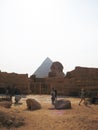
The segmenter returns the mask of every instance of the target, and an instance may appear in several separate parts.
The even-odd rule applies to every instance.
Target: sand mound
[[[0,108],[0,127],[4,127],[8,128],[13,127],[19,127],[24,125],[25,124],[24,119],[19,116],[17,116],[17,113],[13,113],[8,111],[8,110],[1,107]]]

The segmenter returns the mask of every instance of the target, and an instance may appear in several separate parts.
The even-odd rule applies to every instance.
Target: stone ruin
[[[26,102],[28,110],[36,110],[41,109],[41,104],[37,101],[34,99],[29,98],[29,99],[26,100]]]
[[[71,109],[72,108],[71,105],[71,101],[69,100],[60,99],[56,101],[54,105],[55,109],[61,110],[62,109]]]
[[[98,92],[98,68],[94,68],[82,67],[78,66],[73,70],[69,72],[66,73],[66,76],[63,71],[63,66],[60,62],[56,61],[57,62],[53,62],[50,69],[52,70],[48,73],[48,77],[40,78],[36,78],[36,75],[33,76],[32,74],[29,79],[27,74],[18,74],[14,73],[0,72],[0,92],[3,91],[4,93],[4,89],[8,86],[12,86],[11,87],[15,84],[21,91],[24,94],[30,94],[31,92],[35,94],[50,94],[51,88],[54,87],[58,90],[58,95],[75,96],[79,96],[79,95],[81,88],[84,88],[88,90],[86,91],[94,91]]]
[[[51,77],[64,77],[63,69],[63,65],[59,62],[53,62],[50,69],[51,69],[51,73],[50,71],[48,76]]]
[[[85,88],[88,91],[96,91],[98,94],[98,68],[94,68],[80,67],[79,66],[77,67],[73,70],[69,72],[68,71],[66,75],[64,75],[63,70],[63,68],[61,64],[57,62],[54,62],[51,67],[51,72],[49,72],[49,76],[48,78],[44,78],[40,79],[36,78],[35,80],[31,80],[32,86],[31,85],[32,91],[33,92],[37,93],[36,92],[40,94],[42,93],[46,94],[50,94],[51,88],[54,87],[58,90],[58,95],[75,96],[79,96],[80,94],[80,92],[81,88]]]
[[[19,88],[23,95],[24,94],[30,93],[30,84],[29,86],[30,82],[29,81],[28,74],[19,74],[13,73],[1,72],[0,70],[0,94],[4,94],[5,93],[5,89],[8,87],[12,88],[14,86],[18,88]]]

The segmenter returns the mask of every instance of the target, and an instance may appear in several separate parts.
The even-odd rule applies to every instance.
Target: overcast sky
[[[0,0],[0,70],[2,71],[20,73],[28,73],[29,75],[33,74],[42,62],[48,57],[53,61],[57,61],[61,62],[64,68],[65,73],[72,70],[77,66],[88,67],[94,67],[98,68],[98,0]]]

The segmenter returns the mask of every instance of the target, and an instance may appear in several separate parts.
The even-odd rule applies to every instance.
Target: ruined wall
[[[51,90],[53,87],[57,89],[58,93],[58,95],[64,95],[68,96],[72,94],[73,90],[72,92],[72,87],[73,87],[75,82],[73,81],[71,80],[73,79],[66,79],[63,77],[64,78],[53,77],[49,78],[51,77],[47,78],[43,78],[43,79],[36,78],[36,80],[31,80],[31,86],[30,84],[32,92],[32,93],[39,94],[50,94]]]
[[[49,94],[51,90],[52,87],[54,87],[58,90],[58,94],[60,95],[73,96],[79,96],[79,91],[80,93],[81,88],[85,88],[87,90],[98,90],[98,69],[96,68],[91,68],[81,67],[77,67],[72,71],[68,72],[65,77],[59,77],[55,75],[56,76],[49,76],[48,78],[40,79],[36,79],[35,83],[34,81],[32,82],[33,86],[37,86],[35,88],[36,92],[41,93],[47,93]],[[43,89],[43,87],[43,83],[45,87],[45,84],[47,88],[45,89],[48,90],[43,92],[42,87]],[[39,88],[39,92],[38,90]],[[38,85],[35,85],[36,84]],[[38,87],[39,86],[41,87]]]
[[[68,72],[65,77],[65,82],[67,78],[68,79],[69,79],[74,81],[74,85],[71,87],[71,91],[74,91],[72,92],[76,91],[77,92],[82,88],[86,89],[87,91],[92,90],[98,90],[98,68],[93,68],[81,67],[77,67],[72,71]]]
[[[29,93],[30,91],[30,87],[29,89],[30,84],[29,79],[27,74],[18,74],[14,73],[0,72],[0,90],[4,90],[2,89],[5,88],[9,86],[10,87],[16,86],[15,87],[19,88],[22,93]]]
[[[71,78],[75,77],[73,78],[78,79],[90,79],[88,80],[92,79],[90,80],[94,79],[92,80],[97,79],[98,81],[98,68],[93,68],[81,67],[77,67],[72,71],[68,72],[66,75],[66,77]]]
[[[22,92],[23,93],[30,93],[32,90],[32,93],[39,94],[50,94],[51,88],[54,87],[58,90],[58,95],[74,96],[78,96],[81,89],[82,88],[84,88],[88,90],[98,90],[98,68],[91,68],[81,67],[77,67],[72,71],[68,72],[64,77],[64,75],[60,76],[61,75],[57,76],[63,72],[62,65],[59,71],[59,69],[55,69],[55,71],[54,71],[53,67],[51,72],[55,72],[55,76],[50,76],[47,78],[36,78],[35,74],[34,76],[32,75],[29,79],[27,74],[18,74],[14,73],[0,72],[0,88],[4,88],[8,86],[12,86],[11,87],[14,85],[19,88]],[[56,70],[58,71],[56,74]]]

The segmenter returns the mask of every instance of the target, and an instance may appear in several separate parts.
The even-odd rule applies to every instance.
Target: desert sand
[[[72,107],[71,109],[61,110],[55,110],[53,105],[51,103],[51,96],[49,95],[29,95],[20,100],[21,105],[17,105],[13,104],[11,108],[6,110],[10,113],[13,112],[18,115],[24,118],[25,122],[25,125],[17,128],[13,127],[9,129],[7,128],[0,128],[0,130],[98,130],[98,105],[92,105],[86,106],[83,104],[82,103],[80,107],[78,104],[80,100],[79,98],[65,97],[59,97],[58,100],[62,98],[65,99],[67,99],[71,101]],[[32,111],[28,110],[27,111],[26,100],[27,98],[31,98],[36,99],[41,105],[43,107],[39,110]],[[14,102],[14,99],[13,100]]]

